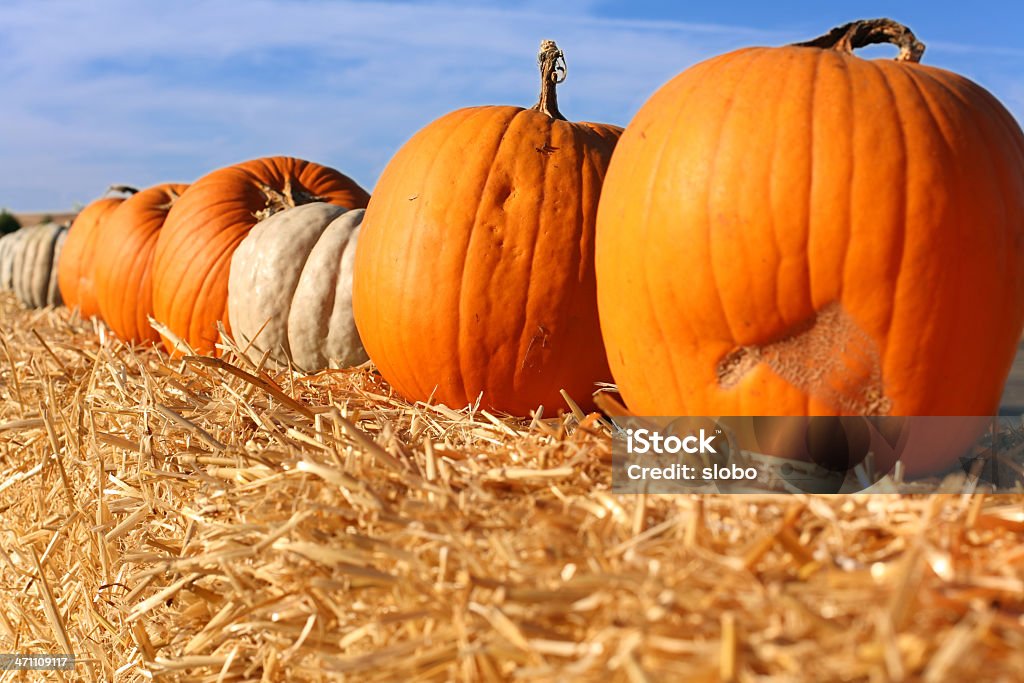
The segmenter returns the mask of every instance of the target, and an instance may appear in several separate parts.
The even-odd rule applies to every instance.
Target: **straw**
[[[170,358],[160,349],[129,347],[65,310],[25,311],[6,293],[0,307],[0,652],[76,653],[78,677],[89,680],[240,680],[477,681],[1019,680],[1024,663],[1024,495],[613,495],[608,421],[568,403],[521,421],[483,410],[406,402],[369,366],[308,376],[260,369],[224,338],[222,358]],[[601,403],[622,409],[612,393]]]

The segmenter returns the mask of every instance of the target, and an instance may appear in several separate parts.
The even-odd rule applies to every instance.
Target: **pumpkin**
[[[228,311],[232,333],[254,362],[259,362],[268,350],[270,359],[280,366],[291,364],[305,372],[315,372],[331,366],[345,368],[368,360],[352,318],[351,289],[354,258],[363,209],[347,211],[344,207],[318,202],[289,209],[276,214],[253,227],[233,254],[228,284]]]
[[[13,232],[0,236],[0,291],[10,291],[13,287],[13,262],[14,246],[21,238],[21,232],[18,230]]]
[[[650,98],[626,129],[608,173],[598,214],[596,258],[601,325],[613,374],[624,399],[633,413],[652,415],[995,415],[1024,321],[1024,135],[1009,113],[989,92],[960,75],[918,63],[924,47],[907,28],[885,19],[845,25],[814,41],[787,47],[743,49],[707,60],[681,73]],[[863,60],[851,49],[884,40],[900,46],[897,60]],[[964,435],[919,467],[932,468],[948,464],[971,437]]]
[[[46,223],[20,229],[0,240],[0,285],[3,289],[12,290],[22,304],[31,308],[60,305],[61,301],[56,279],[57,271],[54,266],[58,261],[69,228],[55,223]]]
[[[98,243],[103,247],[95,251],[94,274],[96,298],[100,314],[105,322],[118,337],[131,343],[159,342],[160,337],[148,322],[153,313],[152,294],[152,264],[157,237],[172,205],[188,186],[168,183],[155,186],[138,192],[119,205],[99,229]]]
[[[564,77],[563,54],[552,41],[544,41],[539,56],[543,86],[540,101],[531,109],[509,106],[472,107],[452,112],[427,125],[404,145],[384,169],[367,210],[357,250],[353,289],[354,317],[365,348],[384,378],[408,399],[464,406],[481,398],[484,408],[524,416],[539,405],[562,406],[562,388],[581,403],[589,402],[595,383],[610,378],[598,327],[593,262],[594,223],[601,184],[621,129],[611,125],[568,122],[557,109],[556,86]]]
[[[65,305],[71,308],[77,308],[82,318],[94,317],[100,313],[96,297],[94,275],[94,260],[103,223],[111,216],[116,208],[125,200],[125,196],[105,196],[87,205],[77,216],[71,225],[57,269],[59,289]],[[111,186],[107,193],[134,194],[138,190],[125,186]]]
[[[221,320],[230,333],[230,321],[226,311],[229,270],[233,252],[257,222],[285,209],[318,201],[322,201],[349,208],[365,208],[369,195],[350,178],[333,169],[307,161],[288,157],[268,157],[245,162],[214,171],[192,184],[172,206],[157,239],[153,267],[153,316],[172,333],[200,353],[213,353],[218,336],[217,323]],[[170,339],[164,339],[165,344],[170,351],[178,350]]]

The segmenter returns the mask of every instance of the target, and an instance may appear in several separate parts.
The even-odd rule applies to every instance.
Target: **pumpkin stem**
[[[891,19],[880,18],[876,19],[854,21],[835,28],[823,35],[812,40],[794,44],[794,46],[828,49],[849,54],[855,49],[878,43],[888,43],[896,45],[900,49],[895,61],[919,62],[925,50],[925,45],[919,41],[909,28]]]
[[[168,212],[173,205],[181,196],[174,188],[169,188],[164,191],[167,197],[167,202],[157,206],[158,209]]]
[[[109,185],[107,192],[110,193],[123,193],[133,195],[140,191],[136,188],[125,185],[115,185]]]
[[[312,194],[301,187],[293,187],[290,177],[286,180],[282,191],[261,183],[260,188],[266,199],[266,207],[254,214],[258,221],[262,221],[279,212],[287,209],[315,202],[326,201],[326,198]]]
[[[541,90],[538,103],[532,109],[546,114],[552,118],[560,120],[567,120],[559,111],[557,104],[557,85],[565,80],[567,73],[567,67],[562,50],[558,48],[555,42],[551,40],[542,40],[537,58],[541,74]]]

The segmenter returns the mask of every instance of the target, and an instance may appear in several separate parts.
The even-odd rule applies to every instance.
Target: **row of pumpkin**
[[[371,358],[384,377],[407,398],[465,405],[483,395],[484,406],[517,415],[561,403],[560,389],[586,403],[596,383],[614,378],[631,410],[648,415],[836,414],[983,415],[995,411],[1024,321],[1024,137],[1011,115],[986,90],[959,75],[917,63],[924,48],[908,29],[886,19],[851,23],[799,46],[743,49],[696,64],[654,94],[627,127],[567,121],[558,110],[556,86],[565,77],[563,53],[549,40],[540,47],[541,97],[535,107],[487,106],[457,110],[424,127],[390,160],[371,197],[352,180],[334,169],[288,157],[263,158],[217,170],[189,185],[165,185],[87,205],[75,221],[57,260],[62,231],[46,227],[26,263],[56,262],[60,295],[85,316],[100,316],[120,336],[135,343],[159,340],[148,319],[160,321],[169,349],[182,342],[200,353],[214,352],[220,322],[253,354],[308,371]],[[861,60],[851,49],[882,41],[898,44],[897,60]],[[54,302],[53,277],[33,274],[29,302]]]
[[[259,360],[268,348],[270,362],[310,371],[358,364],[366,360],[351,315],[351,263],[363,209],[349,210],[344,206],[318,201],[303,205],[289,185],[301,181],[302,169],[312,169],[356,189],[336,199],[364,205],[368,196],[338,172],[289,157],[256,160],[211,173],[213,182],[234,176],[243,183],[234,189],[244,203],[246,182],[274,181],[274,170],[284,182],[279,196],[265,184],[260,189],[275,195],[272,203],[257,200],[243,210],[252,217],[239,229],[240,243],[226,245],[233,268],[228,267],[231,314],[223,320],[240,338],[258,343],[245,345],[254,359]],[[128,186],[111,186],[106,195],[85,207],[70,226],[51,223],[28,227],[0,238],[0,288],[12,290],[26,307],[68,305],[85,318],[99,318],[119,337],[132,344],[160,343],[161,337],[153,323],[155,313],[153,276],[159,236],[173,234],[163,230],[171,209],[190,186],[168,182],[140,191]],[[213,336],[178,337],[168,325],[164,342],[173,353],[188,350],[213,351]],[[168,295],[173,299],[180,287],[187,287],[202,262],[173,282]],[[325,301],[337,311],[325,329],[318,324],[330,321],[310,313],[309,305],[322,309]],[[218,232],[223,226],[206,226]]]

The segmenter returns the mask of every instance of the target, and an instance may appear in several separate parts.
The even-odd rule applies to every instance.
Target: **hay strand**
[[[1016,680],[1024,667],[1024,495],[916,495],[612,495],[608,423],[570,401],[559,415],[550,406],[527,420],[512,420],[481,410],[400,401],[370,366],[311,375],[261,370],[225,339],[222,358],[171,358],[158,349],[132,348],[61,310],[25,311],[3,294],[0,313],[0,651],[51,653],[66,649],[82,659],[76,675],[88,679],[229,681],[234,680],[694,680]],[[609,414],[626,409],[606,390],[598,401]],[[897,477],[882,481],[893,492],[906,485]]]

